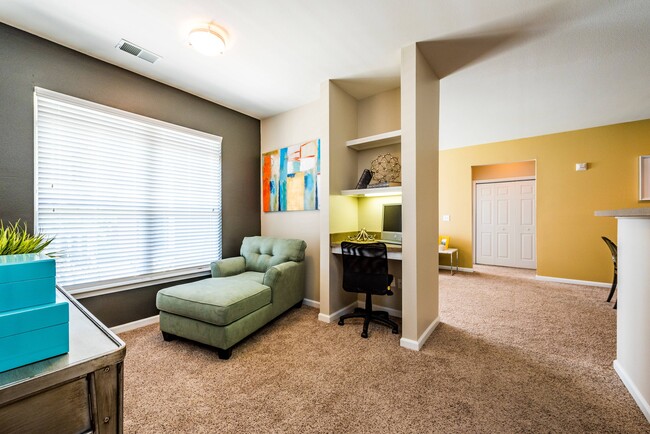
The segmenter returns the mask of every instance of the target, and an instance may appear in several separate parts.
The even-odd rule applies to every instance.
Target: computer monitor
[[[400,244],[402,243],[402,204],[383,204],[381,240],[383,241]]]

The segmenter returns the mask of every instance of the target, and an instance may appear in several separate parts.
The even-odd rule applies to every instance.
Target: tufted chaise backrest
[[[246,263],[246,271],[266,272],[268,268],[281,263],[289,261],[294,261],[299,262],[304,260],[306,245],[305,241],[296,239],[283,239],[258,236],[246,237],[243,240],[240,253],[245,259]]]

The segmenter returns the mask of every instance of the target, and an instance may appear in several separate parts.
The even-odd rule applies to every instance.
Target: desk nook
[[[418,351],[438,324],[438,256],[436,246],[438,231],[438,138],[439,81],[415,44],[402,49],[400,88],[390,91],[379,88],[374,96],[360,97],[343,84],[331,80],[321,88],[322,111],[328,115],[323,131],[321,157],[323,166],[319,188],[321,217],[320,224],[320,320],[331,323],[362,305],[357,294],[342,290],[343,266],[338,243],[364,229],[387,241],[388,273],[394,276],[392,286],[394,295],[390,297],[376,297],[373,302],[394,316],[401,316],[399,345]],[[373,161],[393,167],[397,158],[401,175],[398,180],[390,179],[381,187],[362,188],[364,170],[370,169]],[[388,205],[399,205],[401,209],[401,247],[390,229],[381,225]]]

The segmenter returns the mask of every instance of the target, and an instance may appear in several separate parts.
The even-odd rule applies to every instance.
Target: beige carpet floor
[[[605,301],[607,289],[535,281],[534,272],[494,267],[476,267],[476,273],[440,274],[441,323],[419,353],[399,347],[399,337],[380,325],[371,325],[369,340],[360,338],[361,324],[353,322],[342,327],[317,321],[317,309],[305,307],[294,309],[235,348],[231,360],[221,361],[211,349],[185,341],[164,342],[155,324],[120,335],[126,342],[124,425],[126,433],[373,433],[518,433],[537,432],[650,433],[650,426],[614,371],[616,311]]]

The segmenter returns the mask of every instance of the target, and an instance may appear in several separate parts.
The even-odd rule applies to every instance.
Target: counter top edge
[[[613,217],[646,217],[650,218],[650,207],[643,208],[636,208],[613,210],[598,210],[594,212],[594,216]]]

